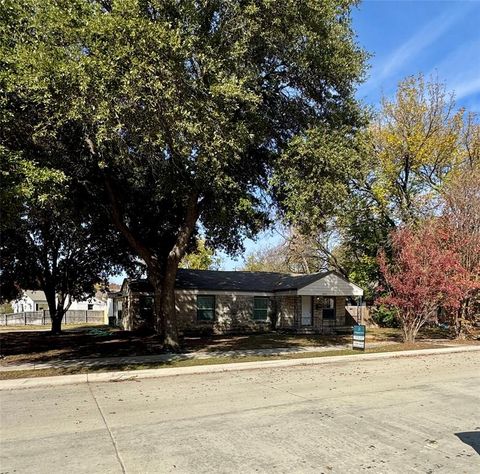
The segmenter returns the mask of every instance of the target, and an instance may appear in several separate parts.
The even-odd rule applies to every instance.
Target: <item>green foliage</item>
[[[338,222],[343,258],[342,263],[353,280],[368,290],[366,296],[373,295],[373,289],[381,277],[376,259],[379,249],[385,249],[388,257],[390,253],[389,233],[402,224],[417,223],[437,213],[440,198],[446,185],[469,164],[474,163],[479,155],[478,128],[475,117],[455,108],[453,97],[448,95],[443,84],[436,82],[426,82],[423,76],[407,78],[399,84],[395,99],[383,99],[382,106],[370,128],[367,140],[370,158],[364,162],[366,172],[352,182],[350,189],[351,194],[345,206],[339,213]]]
[[[369,190],[378,205],[388,211],[391,219],[397,222],[407,223],[429,215],[433,212],[438,193],[450,174],[465,160],[467,152],[463,139],[462,130],[466,118],[463,110],[456,110],[453,95],[447,94],[445,85],[437,82],[426,82],[421,75],[417,77],[409,77],[399,83],[394,101],[383,98],[381,110],[371,128],[376,163],[375,180],[369,181]]]
[[[352,180],[360,179],[365,168],[366,158],[365,138],[363,133],[355,133],[351,127],[343,126],[339,128],[324,123],[314,128],[309,128],[304,136],[293,139],[279,160],[273,180],[276,196],[284,210],[284,219],[306,234],[325,228],[329,218],[338,215],[350,196],[350,187]],[[359,117],[358,124],[362,123]]]
[[[389,308],[383,305],[379,305],[373,309],[372,317],[373,321],[381,327],[394,328],[398,328],[399,326],[398,320],[396,316],[397,310]]]
[[[38,138],[30,134],[34,113],[29,100],[22,101],[14,94],[2,101],[0,139],[2,189],[0,194],[2,213],[1,227],[2,237],[0,244],[1,272],[0,301],[16,298],[21,289],[40,289],[45,292],[52,317],[60,322],[64,311],[63,301],[69,296],[75,299],[94,292],[94,285],[108,275],[117,271],[120,262],[126,266],[129,261],[117,236],[108,223],[106,216],[85,199],[85,193],[75,174],[68,168],[61,168],[69,158],[73,158],[77,151],[72,141],[76,131],[69,126],[63,129],[58,141],[38,142]]]
[[[10,38],[2,46],[4,60],[10,73],[2,76],[5,89],[37,104],[39,117],[34,132],[39,141],[58,137],[59,129],[73,121],[82,125],[78,140],[89,145],[92,156],[82,157],[89,171],[100,169],[109,175],[119,190],[129,189],[122,209],[150,246],[167,239],[182,218],[186,197],[196,191],[204,198],[202,216],[208,242],[231,250],[238,248],[243,235],[251,235],[266,223],[257,191],[265,186],[272,165],[279,174],[301,143],[301,156],[290,166],[291,178],[299,178],[293,169],[323,140],[322,152],[337,146],[334,139],[328,139],[331,131],[337,138],[357,123],[358,108],[353,100],[354,84],[363,74],[364,53],[354,44],[349,18],[350,2],[292,2],[287,0],[239,3],[216,1],[201,7],[195,2],[117,0],[113,2],[70,2],[68,8],[62,2],[30,0],[22,3],[6,2],[3,6],[3,30]],[[325,168],[318,155],[308,155],[314,169]],[[161,219],[162,232],[150,230],[152,219]],[[284,203],[297,186],[289,185],[282,192]],[[140,212],[150,215],[148,226],[139,223]],[[331,198],[330,181],[326,181],[324,197]],[[136,193],[141,197],[142,207],[136,201]]]
[[[0,304],[0,314],[5,314],[13,313],[13,309],[10,303],[2,303],[4,304]]]
[[[178,267],[188,269],[211,270],[215,270],[219,268],[221,264],[221,258],[215,255],[215,252],[210,248],[205,245],[205,240],[199,239],[197,242],[196,250],[192,252],[187,253],[183,258]]]
[[[379,110],[367,130],[362,129],[353,134],[346,128],[330,131],[327,124],[308,130],[306,137],[296,137],[279,161],[281,166],[274,175],[275,193],[284,210],[283,219],[304,235],[295,237],[303,260],[311,263],[307,266],[315,271],[324,268],[335,268],[365,289],[365,299],[373,299],[376,286],[382,279],[376,258],[380,248],[390,253],[389,234],[401,224],[418,222],[437,213],[440,199],[448,183],[475,166],[480,157],[478,118],[456,108],[453,100],[442,83],[424,81],[422,76],[405,78],[399,85],[394,99],[384,99]]]

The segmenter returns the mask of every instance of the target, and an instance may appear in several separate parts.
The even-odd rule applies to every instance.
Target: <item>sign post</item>
[[[353,349],[356,349],[365,350],[366,325],[356,325],[354,326],[353,327]]]

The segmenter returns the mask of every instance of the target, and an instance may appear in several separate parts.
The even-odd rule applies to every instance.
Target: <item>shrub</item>
[[[372,316],[373,321],[381,327],[392,328],[398,328],[399,326],[398,320],[395,316],[395,310],[389,308],[383,305],[374,308]]]

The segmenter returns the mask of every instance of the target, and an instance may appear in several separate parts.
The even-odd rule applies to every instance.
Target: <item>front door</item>
[[[312,326],[312,300],[311,296],[302,296],[302,305],[301,322],[302,326]]]

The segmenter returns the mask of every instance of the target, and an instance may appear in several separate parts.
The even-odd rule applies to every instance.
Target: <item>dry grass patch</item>
[[[309,352],[286,354],[271,356],[246,356],[214,357],[206,359],[188,359],[148,364],[134,364],[110,365],[91,367],[81,367],[55,368],[31,370],[0,372],[0,379],[12,379],[36,377],[42,377],[88,373],[103,372],[108,372],[150,369],[173,368],[198,366],[213,365],[220,365],[232,363],[255,362],[278,360],[290,360],[312,358],[318,358],[335,356],[356,355],[367,353],[377,353],[400,352],[411,350],[440,348],[445,346],[429,343],[402,344],[391,344],[384,346],[380,346],[362,351],[350,349],[325,351],[319,352]]]
[[[56,337],[45,331],[34,330],[22,331],[0,331],[1,365],[5,366],[24,363],[53,362],[73,359],[138,356],[162,354],[162,345],[156,335],[137,334],[105,326],[82,326],[66,327],[62,335]],[[208,353],[216,351],[233,351],[286,348],[291,349],[305,347],[320,346],[326,348],[351,344],[352,335],[301,335],[270,332],[263,334],[211,336],[205,337],[184,337],[183,344],[183,352],[200,351]],[[387,328],[367,328],[367,343],[386,344],[399,344],[402,339],[400,330]],[[457,341],[450,340],[448,331],[437,329],[426,329],[419,334],[418,342],[434,342],[452,344],[471,344],[473,340]]]

